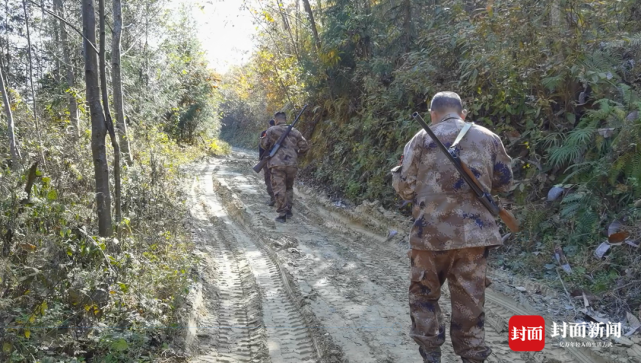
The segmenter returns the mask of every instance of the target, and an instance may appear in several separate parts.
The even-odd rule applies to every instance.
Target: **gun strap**
[[[465,122],[464,126],[459,133],[453,144],[450,146],[450,150],[453,150],[460,142],[464,137],[469,130],[474,124],[473,122]]]

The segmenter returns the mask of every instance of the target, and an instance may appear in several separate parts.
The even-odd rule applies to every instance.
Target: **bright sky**
[[[195,18],[200,28],[199,39],[207,53],[210,66],[220,73],[225,73],[232,65],[241,64],[248,60],[254,45],[253,36],[256,32],[256,27],[252,22],[252,17],[248,9],[242,8],[244,0],[179,0],[191,7]]]

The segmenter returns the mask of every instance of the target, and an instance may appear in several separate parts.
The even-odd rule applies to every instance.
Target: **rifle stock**
[[[266,158],[261,159],[258,164],[253,167],[253,170],[257,173],[259,173],[263,168],[267,162],[268,160],[268,158],[264,157]]]
[[[507,211],[506,209],[499,205],[499,211],[498,215],[500,218],[507,226],[511,231],[515,233],[519,231],[519,225],[518,221],[511,212]],[[477,186],[481,189],[484,189],[480,183],[474,174],[464,162],[460,161],[461,166],[464,171]]]

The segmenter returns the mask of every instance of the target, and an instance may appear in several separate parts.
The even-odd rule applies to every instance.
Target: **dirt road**
[[[192,292],[193,310],[187,342],[195,362],[417,362],[421,362],[417,346],[408,335],[410,321],[407,298],[408,278],[407,239],[408,221],[373,204],[361,206],[354,210],[337,207],[300,184],[295,191],[294,217],[285,224],[274,222],[275,208],[267,206],[262,174],[255,174],[251,169],[256,157],[236,150],[231,157],[215,159],[197,169],[192,188],[193,204],[192,213],[199,254],[202,260],[199,267],[200,283]],[[607,362],[588,349],[561,348],[548,334],[545,351],[534,353],[512,352],[508,346],[507,322],[512,315],[532,313],[503,294],[488,290],[486,306],[487,312],[486,338],[494,353],[489,362]],[[443,362],[459,362],[448,339],[443,348]],[[441,306],[446,316],[450,315],[449,293],[445,286]],[[388,238],[391,230],[399,232]]]

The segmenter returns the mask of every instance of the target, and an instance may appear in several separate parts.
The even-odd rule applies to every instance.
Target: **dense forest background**
[[[514,160],[515,182],[512,192],[503,199],[522,222],[523,232],[505,237],[506,247],[499,249],[496,265],[559,285],[563,280],[571,296],[598,296],[594,303],[620,316],[641,306],[639,234],[641,183],[641,4],[637,1],[539,0],[340,0],[294,1],[272,0],[248,6],[259,26],[259,46],[250,63],[225,75],[221,86],[223,123],[222,136],[231,143],[256,148],[257,136],[275,111],[286,110],[291,121],[303,104],[310,104],[298,127],[313,145],[300,171],[304,177],[353,202],[378,199],[392,209],[399,203],[391,187],[389,170],[398,163],[404,145],[420,128],[410,118],[412,111],[427,112],[426,100],[440,90],[459,92],[470,112],[468,118],[499,133]]]
[[[191,176],[184,164],[208,153],[222,154],[230,149],[215,138],[220,126],[216,109],[219,77],[208,68],[190,9],[159,0],[68,1],[62,0],[4,0],[0,5],[0,92],[2,96],[0,139],[0,362],[52,361],[128,362],[176,356],[176,329],[195,265],[190,232],[185,225],[187,208],[182,179]]]

